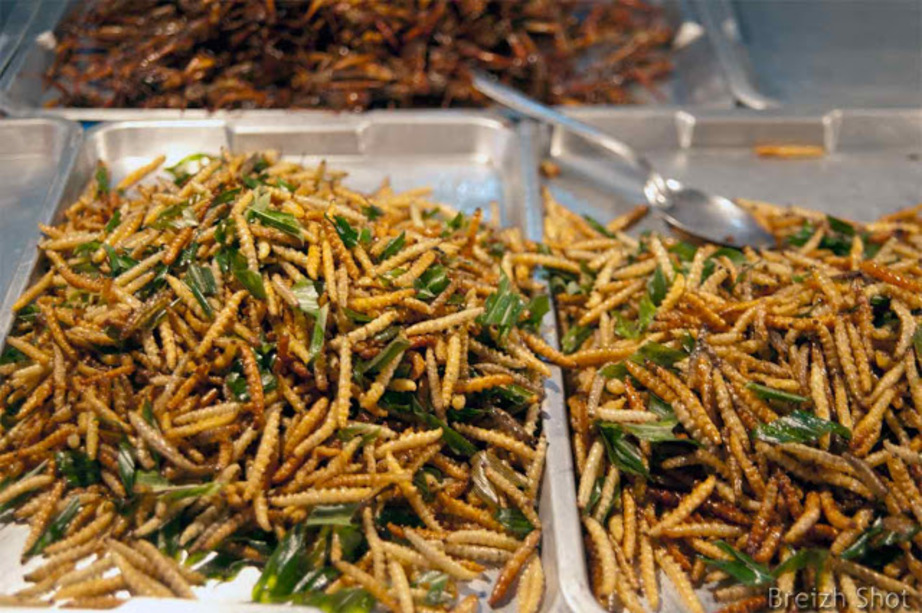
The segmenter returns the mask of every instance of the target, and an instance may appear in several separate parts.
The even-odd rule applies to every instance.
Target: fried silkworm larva
[[[248,469],[246,487],[244,491],[244,500],[252,499],[263,484],[264,477],[278,445],[279,427],[282,409],[278,406],[270,411],[263,430],[263,434],[254,461]]]
[[[539,610],[544,590],[544,573],[539,555],[533,554],[523,570],[516,596],[518,605],[518,610],[523,613],[535,613]]]
[[[172,591],[168,588],[154,579],[144,574],[140,571],[129,564],[127,560],[118,553],[112,553],[114,560],[119,569],[121,576],[129,589],[134,595],[152,597],[173,597]]]
[[[492,591],[488,600],[490,606],[495,606],[504,599],[513,582],[520,572],[527,559],[537,547],[541,538],[541,532],[538,528],[528,534],[510,559],[506,562],[497,578]]]
[[[690,613],[705,613],[705,609],[695,593],[693,587],[686,574],[668,552],[661,548],[654,548],[654,556],[657,563],[671,581],[676,588],[682,600],[683,604]]]
[[[584,516],[583,521],[592,543],[595,555],[600,565],[600,578],[596,588],[597,593],[603,597],[611,595],[616,590],[617,572],[617,564],[614,550],[604,529],[594,518]]]
[[[716,485],[716,479],[712,474],[694,487],[691,493],[686,496],[680,503],[678,507],[671,512],[650,528],[649,534],[652,536],[658,536],[665,530],[676,526],[689,516],[711,495]]]
[[[469,570],[456,561],[449,557],[430,542],[422,537],[414,529],[407,529],[405,532],[406,539],[434,566],[442,570],[450,575],[463,580],[471,580],[479,576],[479,573]]]
[[[400,613],[411,613],[415,610],[408,580],[401,564],[395,560],[391,560],[388,565],[389,572],[393,586],[396,592]]]

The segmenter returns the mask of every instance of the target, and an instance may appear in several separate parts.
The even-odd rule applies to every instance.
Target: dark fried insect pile
[[[305,108],[360,109],[431,106],[477,106],[486,102],[471,88],[467,67],[486,69],[538,99],[551,104],[631,102],[628,87],[635,83],[652,88],[653,81],[671,71],[664,49],[673,38],[659,11],[638,0],[596,3],[574,0],[417,0],[344,2],[251,0],[206,1],[202,0],[102,0],[83,6],[64,21],[57,32],[56,59],[45,75],[48,87],[58,92],[51,105],[76,107],[199,108]]]

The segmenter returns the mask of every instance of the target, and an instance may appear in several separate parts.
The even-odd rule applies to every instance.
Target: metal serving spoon
[[[665,178],[656,171],[648,160],[623,142],[595,128],[544,105],[497,81],[487,74],[473,70],[473,85],[481,93],[527,117],[553,125],[576,134],[608,151],[633,170],[645,177],[643,191],[649,203],[658,210],[670,225],[688,235],[721,245],[738,246],[767,247],[775,244],[774,238],[745,210],[727,198],[684,186],[676,180]]]

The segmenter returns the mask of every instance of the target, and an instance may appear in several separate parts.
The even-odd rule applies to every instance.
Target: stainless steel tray
[[[732,91],[743,105],[761,109],[781,105],[806,105],[829,108],[852,107],[906,107],[922,105],[922,4],[915,0],[695,0],[695,7],[710,36],[719,60]]]
[[[38,118],[0,121],[0,140],[3,144],[0,154],[0,185],[4,186],[0,194],[0,298],[14,279],[21,279],[23,275],[17,272],[17,265],[26,253],[34,251],[37,240],[37,223],[48,221],[51,217],[79,148],[81,130],[75,124],[56,118]],[[7,308],[0,315],[0,330],[6,330]],[[21,283],[13,283],[9,291],[18,293],[21,289]]]
[[[573,115],[627,141],[645,154],[666,177],[732,197],[742,197],[782,204],[797,204],[860,221],[869,221],[881,215],[922,202],[922,110],[838,111],[822,114],[759,113],[745,110],[712,113],[656,110],[649,109],[632,112],[585,109],[572,111]],[[535,163],[548,158],[560,166],[562,174],[553,180],[541,179],[557,200],[579,213],[588,214],[604,222],[644,201],[641,192],[613,179],[612,168],[606,157],[577,137],[527,123],[519,127],[523,142],[532,145]],[[567,438],[549,457],[546,476],[555,496],[550,509],[554,535],[557,574],[561,597],[571,611],[602,613],[591,591],[576,500],[575,472]],[[824,145],[829,153],[821,159],[801,160],[761,159],[752,150],[761,143],[792,143]],[[684,609],[666,581],[661,581],[665,600],[659,613],[681,613]],[[667,231],[665,225],[652,214],[635,231],[650,229]],[[700,596],[709,611],[718,608],[703,590]]]
[[[20,5],[32,6],[37,15],[25,32],[9,33],[23,39],[0,80],[0,108],[13,113],[30,113],[39,112],[84,121],[117,121],[147,119],[230,119],[286,116],[290,114],[321,113],[336,114],[329,111],[283,111],[277,110],[211,111],[194,109],[44,108],[53,95],[45,90],[42,76],[54,57],[53,30],[69,9],[80,2],[76,0],[5,0]],[[690,105],[714,108],[731,108],[734,104],[734,98],[721,72],[712,45],[701,26],[695,20],[687,0],[650,0],[664,8],[668,20],[678,34],[673,55],[675,70],[671,77],[657,84],[661,100],[640,87],[634,92],[641,102],[654,105]]]
[[[98,159],[108,164],[114,181],[163,152],[168,165],[191,153],[201,151],[216,152],[224,148],[234,151],[278,150],[287,159],[308,164],[326,160],[331,167],[350,171],[346,184],[359,189],[372,189],[388,176],[396,190],[431,185],[434,199],[468,211],[481,207],[488,216],[491,201],[500,204],[501,224],[540,229],[539,208],[535,200],[526,200],[525,174],[531,170],[531,150],[524,151],[512,125],[503,119],[477,112],[418,112],[408,111],[322,118],[318,116],[301,117],[296,125],[289,121],[254,120],[231,122],[218,120],[129,122],[99,125],[88,132],[73,169],[63,168],[59,177],[66,185],[52,194],[42,208],[46,220],[72,202],[92,176]],[[7,236],[5,229],[1,239],[28,251],[0,310],[0,346],[9,329],[11,305],[38,266],[38,255],[34,248],[38,233],[33,223],[29,228]],[[546,478],[542,494],[541,518],[547,527],[543,541],[543,553],[548,583],[544,611],[562,611],[558,596],[552,509],[559,496],[557,484]],[[27,531],[18,525],[0,528],[0,593],[8,593],[20,587],[23,570],[18,564],[21,543]],[[170,608],[182,606],[195,613],[216,609],[215,598],[222,601],[221,607],[245,610],[253,575],[241,574],[236,581],[202,593],[202,605],[170,603]],[[558,453],[567,443],[560,371],[548,384],[544,413],[552,453]],[[134,598],[121,610],[150,610],[154,602]],[[548,338],[554,338],[554,318],[548,314],[543,332]],[[476,593],[488,594],[489,583],[480,581],[471,586]],[[515,611],[514,601],[502,610]]]

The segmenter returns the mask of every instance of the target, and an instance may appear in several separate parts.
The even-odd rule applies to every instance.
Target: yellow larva
[[[442,428],[437,429],[417,432],[409,432],[394,440],[386,442],[381,445],[376,447],[374,454],[376,458],[383,458],[389,453],[397,453],[403,451],[415,449],[427,446],[440,440],[442,436]]]
[[[240,251],[245,256],[248,267],[251,271],[256,271],[260,268],[252,233],[249,228],[249,225],[243,213],[246,209],[254,200],[254,192],[250,190],[234,204],[231,214],[236,232],[238,238],[240,242]]]
[[[531,266],[542,266],[578,273],[580,268],[572,262],[562,258],[538,254],[512,254],[511,259],[512,263],[519,264],[525,264]]]
[[[366,507],[362,513],[362,521],[363,531],[367,540],[372,557],[373,573],[375,578],[380,581],[385,580],[385,553],[382,545],[382,541],[379,536],[374,521],[373,513],[371,507]]]
[[[685,519],[691,515],[711,494],[714,490],[716,483],[716,478],[712,475],[694,487],[690,494],[683,498],[678,507],[665,516],[656,524],[651,527],[649,533],[652,536],[658,536],[668,529],[677,526]]]
[[[408,336],[415,336],[425,334],[429,334],[455,327],[473,320],[480,316],[484,311],[483,307],[474,307],[439,318],[418,323],[407,327],[404,332]]]
[[[506,562],[497,578],[487,603],[494,607],[504,599],[513,582],[528,559],[538,546],[541,538],[541,530],[535,529],[528,534],[510,559]]]
[[[425,359],[427,378],[430,394],[430,399],[438,415],[443,418],[445,411],[442,401],[441,382],[438,371],[438,366],[434,352],[431,347],[426,347]]]
[[[691,583],[687,575],[667,551],[661,548],[654,548],[654,556],[656,561],[676,588],[688,613],[705,613],[705,609],[697,596]]]
[[[75,600],[99,596],[114,593],[126,587],[126,582],[123,575],[117,575],[112,577],[100,578],[92,578],[65,586],[56,592],[55,597],[57,601]]]
[[[345,426],[348,420],[349,410],[349,405],[351,397],[352,357],[352,349],[350,340],[346,339],[341,344],[339,353],[340,365],[336,399],[331,409],[331,416],[335,416],[337,426],[341,428]]]
[[[517,549],[520,543],[517,539],[501,533],[486,529],[460,529],[449,533],[446,537],[446,543],[457,543],[479,545],[508,550],[513,551]]]
[[[532,461],[535,457],[535,450],[521,442],[504,433],[459,423],[455,424],[458,431],[468,436],[507,450],[517,455],[526,461]]]
[[[437,247],[442,242],[438,239],[421,240],[385,261],[378,265],[374,272],[379,276],[398,267],[405,262],[415,259],[418,256]]]
[[[73,570],[57,578],[56,585],[60,588],[90,580],[99,578],[114,565],[114,561],[109,557],[105,557],[96,560],[90,564],[79,569]]]
[[[48,494],[34,500],[41,500],[42,505],[32,517],[30,524],[30,532],[23,547],[23,551],[29,551],[42,535],[53,518],[55,513],[57,504],[64,492],[65,486],[64,481],[58,481]]]
[[[541,484],[548,447],[547,435],[542,434],[537,444],[535,454],[527,470],[526,477],[528,484],[528,493],[530,498],[537,499],[538,491]]]
[[[584,517],[583,522],[592,543],[594,554],[600,566],[600,575],[599,582],[595,588],[598,594],[604,598],[610,595],[616,590],[617,572],[617,565],[613,548],[603,527],[594,519],[590,517]]]
[[[54,482],[54,477],[50,475],[37,475],[20,480],[0,491],[0,504],[4,504],[14,499],[23,494],[46,487]]]
[[[356,487],[358,488],[334,488],[326,490],[317,490],[285,495],[270,497],[269,501],[271,505],[280,507],[295,506],[315,506],[325,504],[337,504],[353,502],[359,502],[372,495],[374,490],[370,488]]]
[[[366,409],[373,409],[389,387],[393,380],[394,375],[401,364],[405,352],[400,352],[379,372],[374,381],[364,393],[359,397],[359,405]]]
[[[418,534],[412,529],[406,529],[405,534],[407,539],[432,565],[450,575],[459,579],[466,580],[471,580],[477,577],[479,574],[468,569],[442,552],[433,544]]]
[[[350,343],[354,344],[365,340],[384,330],[400,318],[400,313],[397,311],[387,311],[370,322],[361,327],[349,332],[345,337]],[[337,349],[341,340],[335,338],[331,345]]]
[[[789,543],[795,543],[809,530],[816,524],[820,517],[821,513],[820,497],[817,492],[808,492],[806,499],[804,511],[801,515],[784,535],[784,540]]]
[[[681,274],[676,274],[670,287],[666,295],[663,299],[657,311],[657,316],[667,313],[675,307],[677,303],[681,300],[685,292],[686,284],[685,277]]]
[[[42,364],[48,365],[53,357],[35,347],[21,338],[11,337],[6,340],[10,346],[24,354],[31,359]]]
[[[577,505],[584,510],[588,503],[599,472],[604,451],[601,441],[595,441],[589,451],[585,465],[581,473],[580,478],[577,497]]]
[[[721,443],[721,437],[719,432],[702,405],[700,401],[682,381],[667,369],[654,364],[653,368],[655,373],[677,394],[682,404],[688,411],[695,431],[700,431],[702,436],[710,443],[717,445]]]
[[[448,347],[448,352],[445,370],[445,374],[441,384],[442,388],[441,391],[442,395],[441,402],[443,406],[449,406],[453,395],[454,389],[459,377],[460,372],[461,354],[461,338],[459,334],[454,334],[449,338]]]
[[[270,462],[277,450],[279,437],[279,425],[281,417],[281,407],[276,407],[269,411],[267,419],[255,458],[247,473],[247,482],[244,494],[244,499],[250,499],[254,497],[258,490],[262,488],[264,477]]]
[[[552,374],[549,367],[535,356],[528,347],[527,345],[515,343],[510,343],[507,348],[510,354],[515,358],[519,359],[529,367],[543,376],[548,378]],[[510,333],[510,337],[517,341],[520,336],[514,331]]]
[[[98,542],[90,541],[92,542],[85,542],[77,546],[65,549],[60,554],[45,556],[49,559],[43,565],[29,572],[25,576],[26,580],[33,582],[39,582],[54,574],[61,568],[86,557],[92,554],[99,546]]]
[[[623,553],[628,560],[633,561],[636,546],[637,534],[637,511],[635,499],[633,494],[629,488],[624,488],[622,492],[623,535],[622,544]]]
[[[417,260],[413,264],[407,271],[394,280],[394,284],[398,287],[405,287],[410,285],[424,273],[437,259],[437,254],[432,251],[425,253]]]
[[[480,545],[474,545],[459,543],[444,543],[444,553],[467,560],[476,560],[491,564],[501,564],[507,561],[512,555],[511,551]]]
[[[197,357],[203,357],[210,349],[215,340],[225,331],[235,317],[238,309],[242,301],[249,293],[244,290],[240,290],[232,295],[223,309],[217,314],[213,323],[196,349],[195,353]]]
[[[164,256],[165,252],[161,251],[150,256],[115,278],[114,283],[120,286],[126,286],[130,282],[160,263]]]
[[[413,613],[414,609],[412,594],[410,592],[410,586],[405,572],[401,564],[395,560],[391,560],[388,565],[388,569],[392,584],[396,592],[400,613]]]
[[[148,541],[140,540],[135,544],[153,564],[157,573],[176,595],[185,598],[195,598],[186,574],[181,570],[181,566],[173,559],[168,557]],[[204,583],[204,577],[199,577],[197,583]]]
[[[907,500],[911,511],[918,521],[922,521],[922,497],[903,460],[897,456],[892,456],[887,459],[887,465],[892,479],[898,490]]]
[[[533,502],[507,478],[502,474],[492,468],[487,467],[485,471],[487,478],[521,510],[524,515],[531,523],[534,527],[540,527],[541,523],[539,518],[533,506]]]
[[[171,597],[174,595],[171,590],[162,584],[133,567],[125,558],[118,553],[113,553],[112,555],[117,566],[125,583],[133,594],[137,596],[152,597]]]
[[[657,610],[659,607],[659,595],[652,542],[646,534],[642,534],[640,538],[640,553],[639,558],[641,578],[644,594],[652,610]]]
[[[519,583],[519,587],[516,595],[517,597],[518,609],[521,613],[536,613],[540,608],[543,592],[544,594],[544,573],[542,564],[539,556],[533,554],[522,573]]]
[[[635,281],[628,285],[620,291],[607,298],[597,306],[588,311],[578,320],[578,324],[584,326],[596,321],[603,313],[609,311],[626,302],[631,298],[642,285],[642,281]]]

